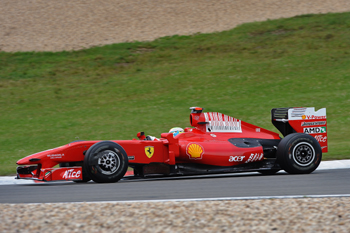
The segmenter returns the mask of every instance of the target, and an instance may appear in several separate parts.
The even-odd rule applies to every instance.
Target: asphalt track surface
[[[155,200],[188,199],[250,197],[289,196],[335,195],[350,195],[350,168],[344,169],[317,170],[311,174],[303,175],[290,175],[284,172],[280,172],[274,175],[262,175],[255,173],[197,176],[159,178],[132,180],[122,180],[117,183],[102,184],[91,182],[86,183],[60,182],[7,185],[0,185],[0,203],[45,203],[68,202],[90,202],[113,201],[151,201]]]

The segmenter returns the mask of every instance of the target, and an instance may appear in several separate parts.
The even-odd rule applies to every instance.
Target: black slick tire
[[[85,155],[84,162],[84,167],[87,173],[92,180],[99,183],[110,183],[119,181],[125,174],[128,168],[128,158],[126,153],[124,149],[118,144],[111,141],[101,141],[91,146],[88,150]]]
[[[291,174],[308,174],[314,171],[319,165],[321,161],[322,157],[322,150],[319,143],[315,138],[310,135],[301,133],[294,133],[288,135],[282,139],[278,146],[277,151],[277,161],[280,165],[282,169]]]

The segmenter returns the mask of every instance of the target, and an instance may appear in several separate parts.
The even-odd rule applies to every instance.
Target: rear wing
[[[300,107],[296,108],[290,107],[292,108],[275,108],[271,110],[272,124],[285,136],[292,133],[304,133],[309,134],[315,138],[319,142],[323,152],[328,152],[327,124],[326,109],[327,108],[323,108],[316,111],[314,107],[302,108]]]

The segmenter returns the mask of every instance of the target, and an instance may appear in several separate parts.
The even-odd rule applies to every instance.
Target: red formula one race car
[[[224,173],[255,171],[265,174],[273,174],[282,169],[291,174],[304,174],[313,172],[320,164],[323,152],[327,152],[327,132],[326,109],[321,109],[315,112],[315,108],[276,108],[271,111],[273,125],[283,134],[283,139],[276,133],[217,112],[203,112],[203,108],[197,107],[191,107],[190,121],[191,127],[185,128],[183,132],[169,133],[163,133],[159,139],[146,137],[142,131],[137,134],[138,139],[128,140],[96,141],[76,141],[60,147],[33,154],[18,161],[17,179],[31,179],[44,181],[71,180],[78,182],[86,182],[90,180],[97,182],[116,182],[125,176],[129,166],[134,169],[134,176],[141,177],[159,175],[163,176],[201,174]]]

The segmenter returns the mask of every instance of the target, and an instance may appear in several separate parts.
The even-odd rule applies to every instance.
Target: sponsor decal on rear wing
[[[288,111],[288,120],[326,120],[326,108],[319,109],[319,110],[315,112],[315,108],[314,107],[310,107],[308,108],[290,108]]]
[[[290,108],[276,108],[271,110],[272,118],[272,122],[275,126],[285,136],[293,132],[309,134],[315,138],[319,142],[323,152],[327,152],[328,150],[327,124],[326,108],[323,108],[316,111],[314,107],[294,107]]]
[[[323,152],[327,152],[328,150],[327,124],[326,108],[322,108],[317,111],[316,112],[314,107],[307,108],[290,108],[288,111],[288,121],[292,128],[296,131],[300,133],[310,134],[311,136],[315,137],[320,144]]]

